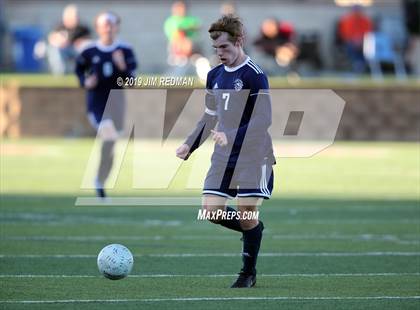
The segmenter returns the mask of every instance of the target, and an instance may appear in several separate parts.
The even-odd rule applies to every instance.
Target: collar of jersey
[[[250,58],[251,57],[247,56],[246,60],[241,64],[235,67],[228,67],[225,65],[224,64],[224,69],[228,72],[233,72],[246,65],[250,59]]]
[[[118,41],[114,41],[114,43],[110,45],[103,45],[99,40],[96,42],[96,46],[100,51],[104,52],[108,52],[112,51],[117,47],[119,43]]]

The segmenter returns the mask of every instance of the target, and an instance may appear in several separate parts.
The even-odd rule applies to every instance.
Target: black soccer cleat
[[[106,194],[104,189],[102,188],[96,188],[96,193],[98,198],[103,199],[107,198],[106,197]]]
[[[106,198],[105,190],[102,188],[97,188],[96,191],[96,195],[97,197],[102,199]]]
[[[250,288],[256,285],[256,275],[254,274],[247,274],[242,271],[239,274],[238,278],[236,280],[232,285],[231,288]]]
[[[106,198],[106,194],[104,189],[104,185],[102,183],[97,180],[95,180],[95,188],[97,197],[101,199],[105,199]]]

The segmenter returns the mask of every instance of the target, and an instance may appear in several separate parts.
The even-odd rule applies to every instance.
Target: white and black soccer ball
[[[97,259],[97,263],[99,271],[103,275],[107,278],[113,280],[118,280],[123,278],[127,276],[131,271],[134,263],[134,259],[132,254],[128,248],[122,245],[118,244],[111,244],[104,247],[100,252]]]

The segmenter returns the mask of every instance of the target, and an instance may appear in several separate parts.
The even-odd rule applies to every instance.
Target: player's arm
[[[206,108],[204,113],[193,132],[189,135],[183,145],[180,146],[177,150],[177,156],[185,160],[208,138],[212,131],[215,127],[217,123],[216,109],[216,105],[214,95],[209,91],[207,91],[205,99],[206,103]]]
[[[87,75],[86,73],[88,72],[89,68],[89,62],[86,53],[82,52],[77,56],[76,61],[75,72],[78,78],[80,86],[87,89],[92,89],[96,87],[98,83],[97,75],[93,74]]]
[[[85,53],[82,53],[78,55],[76,59],[75,72],[78,78],[80,86],[83,87],[84,87],[85,83],[85,74],[87,70],[87,60],[85,55],[83,54]]]
[[[119,76],[123,78],[130,77],[134,77],[137,66],[136,58],[135,57],[134,53],[131,48],[127,48],[123,50],[119,49],[113,52],[112,56],[113,62],[117,68],[119,72],[118,73]]]

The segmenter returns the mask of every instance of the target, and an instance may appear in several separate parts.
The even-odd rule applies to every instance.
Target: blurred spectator
[[[338,32],[340,40],[344,45],[345,51],[351,63],[353,71],[357,73],[362,73],[365,69],[365,62],[363,54],[363,41],[364,35],[372,30],[372,22],[370,18],[363,13],[361,6],[354,6],[351,11],[340,18],[338,26]]]
[[[90,32],[89,28],[84,25],[80,24],[77,6],[72,3],[64,8],[62,16],[62,21],[48,36],[48,60],[51,71],[55,74],[63,74],[72,70],[73,64],[77,53],[88,40],[89,42]]]
[[[223,15],[235,15],[236,13],[236,7],[234,3],[235,2],[227,1],[222,3],[220,9],[220,14]]]
[[[164,27],[164,31],[168,41],[168,63],[173,66],[185,66],[193,53],[197,51],[198,47],[195,40],[198,38],[198,31],[200,27],[200,20],[196,17],[187,15],[187,8],[185,3],[181,1],[175,1],[172,6],[172,15],[165,20]]]
[[[263,65],[268,73],[276,73],[270,71],[279,66],[287,71],[291,66],[297,56],[298,50],[294,42],[294,37],[295,31],[292,24],[285,22],[280,22],[275,18],[268,18],[263,21],[261,28],[259,37],[254,42],[254,46],[265,55],[268,61]]]
[[[275,57],[276,53],[276,49],[284,42],[283,38],[280,35],[278,21],[274,18],[270,18],[264,20],[261,26],[260,33],[259,37],[254,41],[254,45],[261,51],[266,55],[273,57]]]
[[[403,5],[404,3],[405,22],[407,31],[409,35],[409,39],[407,53],[407,59],[411,72],[418,77],[420,77],[420,0],[404,0]]]
[[[315,31],[307,31],[299,36],[299,41],[298,46],[299,52],[297,60],[299,70],[298,70],[300,74],[307,75],[317,73],[322,69],[323,65],[320,54],[320,45],[321,39],[319,33]]]
[[[392,67],[397,77],[401,79],[406,78],[406,72],[401,50],[396,42],[396,39],[382,29],[382,22],[380,18],[376,18],[373,31],[365,34],[363,45],[363,54],[369,66],[372,76],[376,79],[383,79],[383,68]]]

